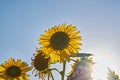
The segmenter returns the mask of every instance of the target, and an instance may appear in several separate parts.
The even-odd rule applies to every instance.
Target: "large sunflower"
[[[77,30],[76,27],[71,24],[69,25],[64,24],[56,26],[55,26],[45,31],[45,34],[41,34],[41,35],[38,41],[39,41],[39,43],[42,47],[42,51],[44,51],[48,56],[49,54],[52,58],[56,58],[53,56],[55,56],[58,58],[54,59],[52,60],[56,61],[56,59],[58,60],[57,61],[59,60],[61,62],[63,62],[65,59],[69,61],[70,59],[70,57],[68,56],[73,55],[80,49],[79,46],[83,44],[80,43],[81,37],[82,36],[77,35],[81,32],[79,31],[75,31]]]
[[[4,62],[6,63],[1,64],[0,67],[0,77],[1,79],[0,80],[29,80],[28,76],[29,75],[25,73],[27,72],[32,69],[30,68],[32,67],[29,67],[27,63],[23,62],[20,60],[15,61],[13,58],[11,58],[7,61]]]
[[[49,70],[50,62],[50,57],[49,56],[45,56],[45,54],[39,49],[37,49],[35,55],[34,53],[34,57],[32,59],[32,64],[31,62],[33,69],[34,67],[34,71],[32,72],[36,71],[35,76],[39,76],[40,78],[44,78],[47,74],[48,76],[47,70]]]

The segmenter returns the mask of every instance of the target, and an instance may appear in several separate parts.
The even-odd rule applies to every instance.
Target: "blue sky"
[[[111,69],[116,71],[116,73],[120,74],[120,67],[119,69],[120,64],[119,60],[120,52],[120,34],[119,36],[120,30],[120,1],[118,0],[33,0],[0,0],[0,56],[0,64],[11,57],[12,57],[16,59],[21,59],[29,64],[31,63],[31,59],[30,59],[35,51],[35,47],[39,47],[38,40],[39,37],[41,33],[44,33],[44,29],[45,30],[55,25],[58,25],[63,23],[72,24],[76,26],[81,32],[82,40],[82,50],[79,52],[87,52],[91,53],[95,55],[95,61],[99,61],[96,69],[97,69],[101,68],[99,67],[100,65],[104,65],[106,63],[101,63],[105,61]],[[101,71],[101,74],[97,75],[96,79],[103,77],[105,78],[104,73],[103,75]],[[31,78],[30,80],[36,79],[40,80],[38,78],[30,77]],[[100,70],[96,70],[96,74],[98,74]]]

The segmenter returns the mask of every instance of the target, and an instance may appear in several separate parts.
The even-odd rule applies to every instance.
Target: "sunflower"
[[[70,59],[69,55],[70,56],[71,55],[75,55],[75,53],[77,53],[80,48],[79,49],[79,45],[83,45],[80,43],[81,37],[82,36],[77,35],[81,32],[79,31],[75,31],[77,30],[76,27],[71,24],[67,25],[66,24],[62,24],[62,25],[55,26],[51,28],[49,28],[49,29],[45,31],[45,34],[41,34],[41,35],[38,41],[39,41],[39,43],[42,47],[42,51],[46,53],[46,54],[52,56],[50,57],[55,58],[54,56],[56,55],[57,58],[58,56],[57,61],[60,60],[58,61],[62,62],[66,59],[68,62]],[[56,63],[56,59],[52,59],[55,61]]]
[[[49,70],[50,62],[50,57],[49,56],[45,56],[45,54],[39,49],[37,49],[35,54],[34,55],[33,59],[32,57],[32,61],[31,65],[32,63],[32,68],[34,68],[33,74],[35,70],[36,71],[35,76],[39,76],[39,78],[45,78],[46,75],[48,75],[47,72]]]
[[[92,58],[90,57],[86,57],[88,58],[84,58],[84,62],[82,58],[81,60],[79,59],[78,59],[74,62],[76,63],[73,63],[72,67],[71,65],[72,69],[68,74],[69,74],[69,75],[67,79],[68,80],[91,80],[91,79],[92,65],[96,63],[92,62]]]
[[[120,80],[119,76],[116,74],[115,74],[114,70],[113,72],[110,68],[107,69],[109,70],[108,73],[107,79],[110,80]]]
[[[27,63],[23,62],[20,60],[15,61],[13,58],[9,58],[11,59],[7,59],[9,60],[4,62],[6,63],[2,63],[0,66],[0,80],[21,80],[21,79],[25,80],[29,80],[28,76],[29,75],[25,73],[27,72],[32,69],[30,68],[32,67],[29,67]]]

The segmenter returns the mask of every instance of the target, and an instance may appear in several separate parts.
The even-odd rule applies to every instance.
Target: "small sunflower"
[[[116,74],[115,73],[115,72],[108,68],[109,72],[108,73],[107,79],[110,80],[120,80],[119,76]]]
[[[35,76],[39,76],[40,78],[44,78],[46,74],[47,75],[48,75],[47,72],[48,69],[49,71],[50,61],[50,57],[49,56],[45,56],[45,54],[39,49],[37,49],[35,55],[34,53],[34,58],[32,58],[32,64],[31,62],[33,69],[34,67],[34,71],[32,72],[36,71]]]
[[[42,51],[46,53],[46,54],[51,56],[53,58],[54,54],[55,55],[58,57],[57,60],[60,60],[58,61],[63,62],[64,60],[65,59],[69,61],[70,59],[69,55],[70,56],[71,55],[75,55],[75,53],[77,53],[80,48],[79,49],[79,45],[83,45],[80,43],[81,37],[82,36],[77,35],[81,32],[79,31],[75,31],[77,30],[76,27],[71,24],[69,25],[64,24],[56,26],[55,26],[51,28],[49,28],[49,29],[45,31],[45,34],[41,34],[41,35],[38,41],[39,41],[39,43],[42,47]],[[57,61],[55,60],[57,59],[53,59],[53,60]]]
[[[27,63],[23,62],[20,60],[15,61],[13,58],[9,58],[11,59],[7,59],[9,60],[4,62],[6,63],[2,63],[0,66],[0,75],[1,79],[0,80],[23,80],[21,79],[25,80],[29,80],[28,76],[29,75],[25,73],[27,72],[32,69],[30,68],[32,67],[29,67]]]

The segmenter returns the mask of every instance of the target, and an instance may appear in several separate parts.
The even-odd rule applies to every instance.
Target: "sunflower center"
[[[45,58],[42,54],[37,54],[35,57],[34,61],[34,65],[35,69],[39,70],[37,71],[42,71],[46,69],[47,69],[49,64],[48,65],[49,61],[49,58]]]
[[[13,66],[9,67],[6,71],[6,74],[11,77],[18,77],[21,73],[21,69],[19,67],[15,66]]]
[[[69,40],[69,36],[64,32],[57,32],[53,34],[50,40],[50,42],[53,48],[57,50],[61,50],[68,46]]]

